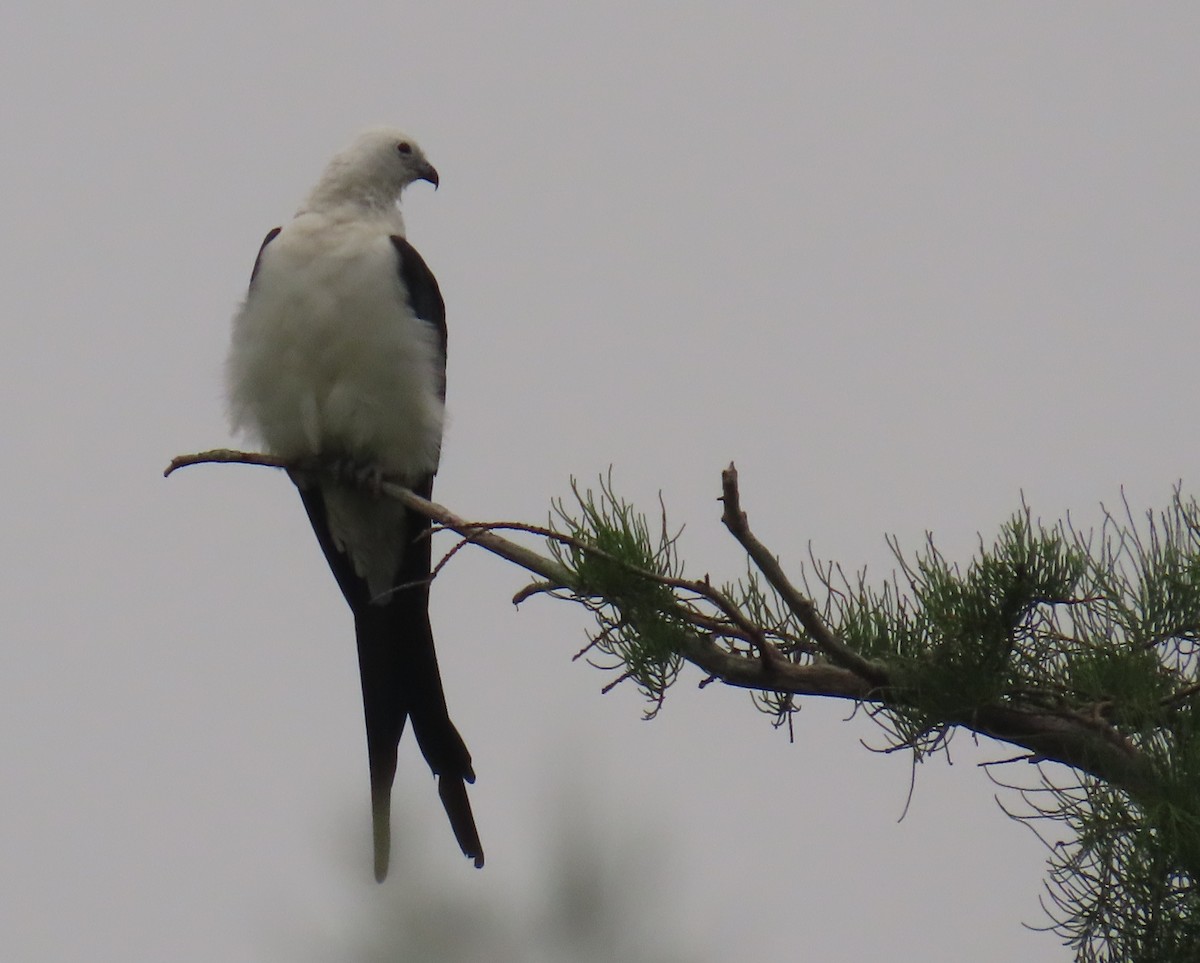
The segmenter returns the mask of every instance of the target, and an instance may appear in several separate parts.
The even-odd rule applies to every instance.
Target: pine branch
[[[689,618],[681,608],[674,613],[695,629],[679,634],[679,655],[713,677],[731,686],[785,694],[846,699],[877,705],[907,707],[920,700],[890,679],[884,667],[849,648],[820,617],[814,604],[789,581],[776,560],[751,532],[740,506],[736,470],[732,465],[723,474],[724,522],[830,661],[798,663],[775,656],[759,657],[721,645],[711,620]],[[940,725],[961,727],[1029,750],[1034,761],[1059,762],[1143,798],[1156,784],[1147,759],[1110,724],[1066,710],[1019,704],[982,704],[937,720]],[[471,522],[385,478],[380,484],[380,492],[421,513],[462,538],[538,576],[537,592],[577,594],[586,591],[567,565],[497,534],[497,529],[514,530],[558,541],[582,552],[600,552],[579,540],[545,528],[525,524]],[[762,631],[746,631],[750,623],[731,600],[704,581],[679,579],[628,566],[633,575],[669,588],[689,591],[711,600],[729,619],[729,624],[760,647]],[[261,454],[222,449],[175,457],[163,475],[186,466],[207,463],[238,463],[302,471],[323,471],[319,463],[294,463]],[[516,599],[529,597],[526,589]]]
[[[514,604],[541,593],[582,604],[600,626],[577,656],[616,674],[603,691],[633,679],[657,711],[685,660],[706,673],[701,688],[714,681],[751,690],[760,708],[789,724],[797,696],[848,699],[865,706],[895,747],[929,752],[960,727],[1021,748],[1022,755],[989,763],[989,773],[1011,762],[1060,763],[1077,773],[1077,782],[1064,784],[1061,770],[1038,766],[1040,788],[1013,787],[1030,808],[1025,815],[1000,807],[1022,822],[1051,819],[1066,825],[1068,841],[1051,844],[1045,906],[1055,929],[1077,951],[1079,963],[1192,963],[1200,952],[1200,766],[1200,507],[1177,496],[1172,510],[1139,526],[1126,505],[1126,523],[1107,515],[1099,536],[1081,535],[1067,524],[1046,530],[1024,509],[1005,526],[995,549],[984,547],[965,570],[948,563],[931,543],[913,559],[889,539],[901,573],[877,588],[812,559],[826,612],[788,577],[777,559],[750,529],[733,464],[722,475],[723,522],[753,565],[743,580],[723,587],[685,576],[664,522],[656,543],[642,517],[603,480],[598,498],[573,486],[578,511],[557,504],[550,528],[514,522],[472,523],[388,479],[350,480],[317,459],[293,464],[270,456],[224,449],[177,457],[165,472],[201,463],[240,463],[320,474],[399,500],[460,537],[434,575],[467,544],[479,546],[533,574],[538,579],[515,595]],[[499,533],[535,536],[547,550],[542,554]]]

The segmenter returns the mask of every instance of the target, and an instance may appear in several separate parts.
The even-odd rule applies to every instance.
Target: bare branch
[[[206,463],[238,463],[285,469],[296,467],[292,462],[272,456],[229,449],[214,449],[194,454],[175,456],[164,471],[163,476],[168,477],[179,468]]]
[[[436,503],[422,498],[405,487],[385,478],[380,483],[379,492],[396,499],[473,543],[541,577],[556,586],[571,589],[573,581],[568,571],[552,559],[491,533],[488,526],[468,522]],[[174,458],[164,473],[165,477],[180,468],[203,463],[238,463],[290,470],[319,470],[320,466],[309,462],[301,463],[266,455],[226,449],[218,449]]]
[[[736,466],[732,463],[722,473],[723,523],[743,547],[752,560],[831,662],[856,674],[876,688],[888,685],[888,674],[882,666],[863,657],[845,645],[823,620],[817,611],[815,605],[790,582],[776,558],[751,532],[745,512],[741,510]]]

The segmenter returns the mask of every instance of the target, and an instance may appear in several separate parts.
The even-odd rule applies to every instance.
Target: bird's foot
[[[340,456],[327,462],[327,469],[337,480],[368,492],[376,497],[381,497],[384,472],[377,464],[365,462],[349,456]]]

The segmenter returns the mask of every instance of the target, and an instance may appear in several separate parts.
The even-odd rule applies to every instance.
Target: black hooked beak
[[[436,191],[439,185],[439,176],[437,170],[431,165],[426,163],[421,170],[418,179],[422,179],[432,183]]]

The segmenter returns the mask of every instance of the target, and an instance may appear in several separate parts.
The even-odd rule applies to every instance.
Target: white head
[[[354,203],[375,207],[390,208],[396,203],[402,190],[414,181],[425,180],[437,187],[439,180],[437,171],[426,159],[421,149],[411,137],[396,129],[381,127],[366,130],[331,160],[309,197],[304,209],[317,210],[348,203]]]

